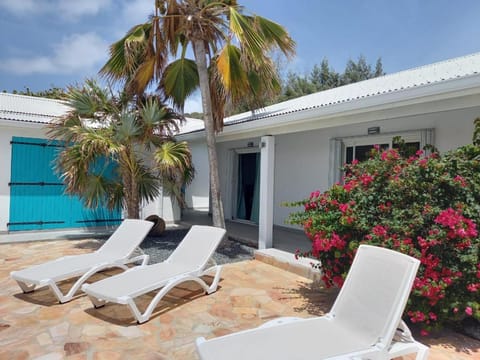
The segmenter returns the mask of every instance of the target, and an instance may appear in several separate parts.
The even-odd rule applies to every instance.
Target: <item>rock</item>
[[[158,236],[162,235],[165,230],[166,225],[164,220],[160,217],[156,215],[149,215],[145,220],[153,222],[154,224],[149,233],[149,236]]]

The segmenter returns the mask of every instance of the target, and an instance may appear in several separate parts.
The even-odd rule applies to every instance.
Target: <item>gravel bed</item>
[[[186,229],[168,229],[159,237],[147,237],[140,246],[144,252],[150,256],[149,264],[157,263],[165,260],[183,239],[188,230]],[[245,260],[249,260],[253,258],[253,253],[255,249],[236,241],[225,238],[217,249],[214,255],[215,261],[219,264],[231,263]]]

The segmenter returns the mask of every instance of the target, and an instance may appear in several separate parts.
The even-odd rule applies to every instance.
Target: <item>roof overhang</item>
[[[267,135],[275,135],[361,123],[379,120],[387,120],[396,118],[472,107],[480,105],[480,74],[474,74],[469,76],[393,91],[325,106],[320,106],[257,119],[248,118],[244,121],[237,122],[233,124],[226,123],[223,131],[217,135],[217,141],[221,142]],[[204,138],[204,129],[194,132],[179,134],[178,138],[184,140],[198,140]],[[258,116],[262,116],[260,111]]]
[[[34,122],[21,121],[9,119],[0,118],[0,126],[19,128],[40,129],[41,129],[48,125],[44,123]]]

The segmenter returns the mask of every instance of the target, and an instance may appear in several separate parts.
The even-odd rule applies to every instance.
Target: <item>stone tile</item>
[[[62,360],[63,358],[63,354],[58,352],[53,352],[37,357],[36,357],[31,360]]]
[[[49,328],[49,331],[50,335],[54,342],[62,342],[66,337],[67,336],[70,325],[66,322],[62,322],[62,323],[53,326]]]
[[[64,351],[66,356],[69,356],[77,354],[82,353],[88,350],[91,346],[89,343],[85,342],[68,342],[64,344]]]
[[[44,346],[48,345],[53,344],[52,338],[51,338],[50,334],[45,332],[40,334],[36,337],[37,341],[40,346]]]
[[[130,326],[132,327],[119,327],[114,330],[117,334],[124,338],[131,339],[140,337],[144,336],[142,330],[139,329],[141,328],[134,326]]]
[[[140,326],[136,325],[127,307],[111,304],[99,310],[94,309],[86,296],[79,296],[69,303],[58,305],[48,289],[40,289],[31,294],[22,295],[17,285],[8,277],[10,271],[61,256],[92,251],[93,247],[84,247],[90,240],[70,241],[57,240],[37,243],[0,244],[0,360],[49,359],[65,358],[78,360],[83,359],[145,359],[149,360],[178,359],[184,360],[197,359],[194,342],[197,336],[211,338],[258,326],[267,321],[283,316],[295,316],[305,318],[322,314],[329,309],[336,296],[335,292],[294,273],[254,260],[224,265],[219,290],[208,296],[203,295],[196,284],[187,284],[175,289],[155,311],[150,321]],[[468,360],[480,360],[480,342],[452,332],[446,332],[440,336],[418,339],[432,347],[429,359]],[[150,294],[140,300],[140,305],[152,299]],[[404,357],[398,360],[414,359],[411,357]],[[98,276],[97,280],[110,274]]]
[[[105,335],[106,331],[106,329],[104,326],[92,325],[85,325],[82,332],[83,335],[91,337],[96,337],[100,336]]]

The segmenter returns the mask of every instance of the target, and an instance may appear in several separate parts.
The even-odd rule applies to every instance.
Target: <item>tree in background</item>
[[[326,58],[323,59],[320,66],[316,64],[308,75],[302,75],[292,72],[288,73],[282,87],[282,94],[276,100],[276,102],[284,101],[313,93],[365,80],[384,75],[383,67],[381,58],[378,58],[373,71],[372,66],[367,63],[364,56],[360,56],[356,62],[350,59],[347,63],[344,71],[341,75],[331,68]]]
[[[251,108],[263,107],[267,98],[273,98],[280,90],[280,82],[273,63],[269,56],[272,50],[278,49],[287,56],[293,55],[295,44],[283,27],[263,17],[248,13],[234,0],[205,1],[191,0],[155,0],[154,13],[149,22],[135,26],[121,39],[110,47],[110,58],[100,72],[110,79],[125,82],[127,90],[137,94],[142,93],[149,84],[154,83],[159,86],[159,90],[179,109],[183,109],[186,98],[199,87],[201,94],[209,161],[213,224],[219,227],[225,227],[223,208],[220,193],[215,134],[222,130],[226,106],[247,100]],[[186,58],[188,48],[193,50],[194,60]]]
[[[351,58],[347,63],[344,73],[341,77],[340,84],[344,85],[357,82],[384,75],[383,71],[383,67],[381,62],[381,58],[378,59],[376,63],[375,69],[373,72],[371,66],[366,61],[365,57],[362,54],[355,63]]]
[[[139,218],[141,202],[154,200],[158,196],[161,185],[181,201],[180,187],[193,179],[193,170],[189,148],[185,142],[175,142],[173,135],[178,128],[178,122],[183,118],[171,110],[161,105],[156,98],[150,97],[140,102],[127,101],[125,96],[113,96],[110,91],[99,87],[95,81],[87,80],[83,86],[69,87],[66,100],[72,110],[64,116],[48,125],[50,138],[64,141],[65,147],[58,157],[56,167],[66,185],[66,191],[82,198],[86,206],[92,208],[104,205],[111,209],[126,208],[128,218]]]
[[[47,98],[61,100],[65,100],[67,96],[67,93],[65,89],[57,87],[52,87],[46,90],[34,91],[30,90],[30,88],[26,87],[25,86],[25,90],[12,90],[11,94],[12,93],[15,94],[22,95]],[[2,91],[5,93],[8,91],[4,90]]]

